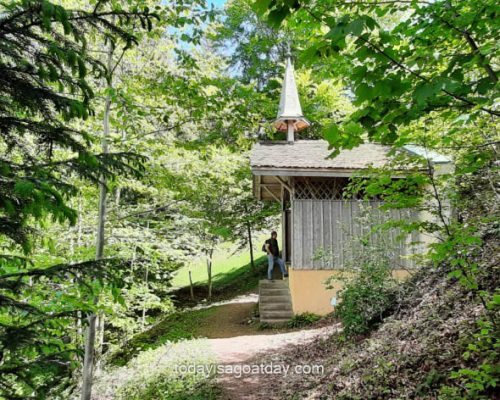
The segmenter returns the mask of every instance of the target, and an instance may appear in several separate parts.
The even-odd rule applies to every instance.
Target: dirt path
[[[93,400],[110,400],[115,398],[117,390],[125,386],[140,386],[154,375],[153,370],[166,376],[173,366],[192,363],[198,365],[215,365],[224,369],[218,369],[218,381],[223,391],[223,400],[268,400],[277,398],[270,387],[274,380],[283,378],[283,370],[273,370],[270,375],[268,369],[260,373],[247,373],[248,368],[254,368],[258,365],[260,357],[264,355],[273,361],[269,364],[260,364],[267,368],[280,367],[279,362],[274,356],[293,346],[301,345],[322,337],[328,337],[338,329],[338,325],[330,325],[322,327],[291,331],[285,328],[260,330],[255,322],[249,323],[256,304],[256,296],[252,293],[215,305],[214,312],[198,321],[200,338],[167,343],[151,350],[143,351],[123,367],[115,368],[97,373]]]
[[[299,346],[319,338],[326,338],[338,330],[339,325],[331,325],[314,329],[308,329],[287,332],[285,328],[270,330],[258,330],[257,325],[249,323],[258,298],[255,294],[249,294],[210,306],[219,306],[217,312],[205,319],[200,327],[200,331],[207,340],[209,347],[218,364],[223,370],[218,375],[218,381],[223,390],[223,400],[269,400],[277,397],[265,389],[270,380],[280,379],[294,367],[276,363],[261,364],[258,360],[260,355],[277,353],[293,346]],[[203,305],[196,308],[205,308]]]
[[[210,346],[219,364],[224,370],[219,376],[218,380],[224,392],[223,400],[267,400],[277,398],[271,393],[262,390],[263,382],[270,379],[281,379],[283,375],[289,372],[289,368],[296,366],[287,366],[279,363],[259,364],[258,355],[282,351],[290,346],[302,345],[318,338],[326,338],[339,329],[339,325],[331,325],[326,327],[269,335],[256,335],[217,339],[209,339]]]
[[[221,306],[217,306],[216,312],[205,318],[200,324],[198,330],[201,336],[209,338],[227,338],[244,335],[252,335],[259,334],[258,326],[251,321],[252,314],[256,303],[243,303],[225,304]]]

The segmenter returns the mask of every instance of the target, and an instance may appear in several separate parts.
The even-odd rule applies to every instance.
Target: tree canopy
[[[405,157],[397,159],[390,169],[372,170],[349,182],[350,191],[382,199],[386,208],[412,208],[435,215],[437,223],[407,221],[397,226],[407,232],[417,230],[439,236],[424,261],[441,268],[467,288],[487,312],[478,320],[480,349],[471,347],[467,361],[479,359],[487,367],[458,371],[453,389],[467,398],[474,383],[496,379],[490,367],[498,319],[498,291],[484,284],[485,274],[477,260],[480,248],[486,248],[488,237],[498,233],[498,144],[499,90],[498,5],[493,0],[377,1],[230,0],[219,10],[201,0],[162,1],[144,0],[91,0],[87,2],[38,0],[7,0],[0,2],[0,399],[69,398],[83,392],[82,399],[89,400],[93,373],[113,351],[175,309],[170,288],[174,273],[204,257],[207,269],[207,299],[211,294],[215,250],[228,242],[253,254],[256,234],[278,224],[279,205],[255,201],[247,154],[256,141],[283,139],[283,133],[273,132],[270,123],[276,116],[286,53],[292,54],[303,112],[313,124],[298,139],[327,139],[333,156],[368,141],[390,145],[395,154],[404,145],[415,144],[451,157],[456,169],[436,177],[431,164]],[[391,173],[403,165],[413,167],[404,179],[394,181]],[[443,198],[454,211],[453,218],[443,218]],[[477,214],[470,213],[472,193],[481,205]],[[90,384],[82,391],[82,375]]]

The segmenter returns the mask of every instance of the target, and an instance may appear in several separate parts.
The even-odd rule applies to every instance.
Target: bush
[[[362,211],[355,221],[359,226],[372,228],[367,230],[362,230],[361,234],[351,236],[351,240],[345,245],[344,259],[341,268],[331,277],[326,282],[328,288],[332,288],[332,281],[340,281],[343,289],[337,292],[338,302],[333,315],[343,322],[344,336],[349,337],[365,333],[382,320],[385,314],[395,301],[399,285],[392,275],[393,269],[398,268],[394,263],[394,255],[397,254],[399,244],[390,238],[394,228],[392,223],[380,225],[374,217],[375,213],[369,208],[362,208]],[[385,212],[379,208],[378,212]],[[401,240],[405,239],[402,234]]]
[[[337,280],[340,279],[344,284],[344,288],[338,293],[339,303],[336,308],[334,315],[342,321],[345,336],[349,337],[367,332],[374,325],[382,320],[384,313],[390,307],[394,300],[396,289],[396,282],[392,276],[392,272],[388,265],[383,263],[369,263],[363,265],[359,272],[340,277],[332,278]]]
[[[305,312],[305,313],[294,315],[294,316],[288,323],[288,327],[291,328],[298,328],[310,325],[322,318],[318,315],[313,313]]]

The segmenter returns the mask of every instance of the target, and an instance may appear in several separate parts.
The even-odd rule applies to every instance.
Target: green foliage
[[[160,376],[147,382],[147,387],[140,391],[132,389],[123,389],[117,398],[120,399],[143,400],[216,400],[220,398],[222,391],[217,385],[214,379],[208,380],[204,380],[197,377],[188,375],[173,379],[169,376]]]
[[[60,380],[61,376],[69,375],[74,367],[75,356],[79,351],[76,343],[68,340],[68,335],[78,317],[77,312],[88,312],[97,311],[94,303],[90,301],[98,291],[107,292],[115,302],[123,301],[119,290],[126,285],[124,275],[129,273],[130,265],[120,260],[102,260],[77,263],[71,265],[63,264],[46,267],[10,272],[8,266],[0,266],[0,308],[5,311],[0,315],[0,344],[3,356],[0,368],[1,376],[2,392],[11,396],[25,396],[29,393],[46,393]],[[71,282],[70,288],[66,286],[67,282]],[[24,301],[27,295],[31,301]],[[8,388],[3,386],[9,382]],[[50,281],[50,286],[45,285]]]
[[[290,328],[299,328],[311,325],[316,322],[320,320],[322,318],[318,315],[313,313],[312,313],[307,312],[299,314],[295,314],[291,320],[286,325]]]
[[[184,2],[166,11],[158,6],[153,13],[142,0],[129,2],[100,1],[69,8],[49,1],[28,1],[2,2],[0,24],[0,133],[0,283],[0,351],[2,358],[0,377],[0,397],[19,398],[33,397],[44,398],[56,384],[68,385],[80,361],[82,337],[86,313],[97,312],[104,314],[114,307],[127,308],[125,302],[130,300],[130,309],[134,309],[134,299],[140,298],[141,306],[162,309],[163,304],[148,291],[158,294],[163,289],[156,276],[159,268],[151,268],[145,285],[137,284],[144,278],[137,268],[147,263],[122,261],[130,254],[118,251],[117,245],[109,253],[110,259],[95,262],[90,236],[94,235],[93,222],[85,227],[84,223],[96,214],[84,212],[96,204],[92,186],[104,179],[112,188],[119,179],[144,179],[146,157],[129,148],[107,154],[95,154],[101,128],[96,97],[104,80],[108,87],[114,71],[101,60],[101,46],[125,53],[143,37],[152,34],[153,22],[180,26],[194,21],[186,12],[193,6]],[[151,251],[145,255],[157,260],[149,266],[168,265],[172,268],[176,263],[170,256],[158,261],[158,253]],[[116,92],[113,88],[104,93],[116,101]],[[99,295],[103,299],[98,309],[94,301]]]
[[[346,257],[342,269],[338,270],[326,281],[327,287],[332,288],[335,282],[340,282],[343,286],[337,293],[337,304],[333,315],[341,320],[343,327],[343,334],[347,337],[352,337],[367,332],[382,320],[397,299],[398,289],[398,284],[393,275],[393,270],[400,268],[392,262],[391,255],[394,251],[397,243],[390,242],[384,234],[388,232],[382,227],[375,227],[373,230],[359,236],[353,236],[346,245]],[[366,209],[357,219],[358,224],[366,226],[374,226],[373,217]]]
[[[391,269],[387,263],[383,263],[371,262],[362,264],[359,272],[351,277],[344,276],[340,278],[335,276],[330,280],[340,280],[343,284],[343,288],[338,294],[339,303],[335,309],[334,315],[338,317],[342,322],[344,334],[349,337],[365,333],[382,320],[384,315],[391,306],[394,301],[395,289],[396,283],[392,277]]]
[[[199,340],[181,341],[175,344],[169,343],[154,350],[147,350],[143,352],[125,367],[109,371],[97,385],[98,393],[108,393],[118,399],[182,400],[195,399],[217,399],[220,395],[220,390],[215,379],[214,371],[209,369],[217,365],[207,342],[201,339]],[[207,366],[207,370],[203,371],[189,369],[183,370],[182,368],[195,365],[199,367]],[[114,390],[109,391],[110,387],[118,387]]]
[[[200,325],[204,319],[215,312],[217,308],[213,307],[194,311],[189,310],[176,312],[164,318],[148,330],[138,334],[132,338],[116,352],[111,357],[110,362],[114,365],[124,365],[140,352],[149,349],[154,349],[168,342],[175,342],[184,339],[189,339],[197,337],[199,331]]]
[[[471,399],[485,400],[490,399],[497,390],[497,386],[500,379],[499,333],[497,325],[486,319],[482,319],[477,322],[478,330],[474,333],[472,342],[469,337],[467,347],[462,357],[466,365],[471,365],[471,367],[462,368],[451,373],[450,377],[454,384],[453,386],[443,386],[440,390],[440,399],[446,400]],[[488,305],[489,309],[492,311],[500,309],[498,301],[492,300]]]
[[[498,95],[498,77],[494,67],[499,51],[495,45],[498,26],[495,1],[457,2],[437,1],[422,6],[417,2],[392,2],[381,5],[375,2],[358,2],[354,4],[329,0],[315,2],[257,1],[259,11],[275,25],[292,25],[296,23],[304,29],[314,30],[324,29],[308,45],[306,52],[311,63],[323,62],[330,66],[331,73],[341,75],[355,95],[354,104],[359,107],[327,138],[334,148],[351,148],[357,145],[366,133],[371,140],[388,143],[405,143],[409,137],[398,129],[410,124],[434,111],[447,110],[440,115],[452,124],[452,129],[459,129],[464,121],[478,121],[484,116],[499,116],[493,105]],[[348,68],[336,69],[336,62]]]

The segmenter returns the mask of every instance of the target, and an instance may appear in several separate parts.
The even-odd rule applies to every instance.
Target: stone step
[[[289,321],[289,319],[274,319],[268,318],[270,319],[263,319],[261,316],[260,321],[261,323],[265,323],[271,325],[286,325]]]
[[[261,288],[260,290],[260,294],[263,295],[286,295],[289,293],[289,289],[287,288]]]
[[[292,310],[292,306],[290,302],[285,302],[287,303],[264,303],[260,305],[260,308],[261,312],[265,312],[271,310],[283,310],[290,311]]]
[[[260,294],[259,297],[259,301],[261,304],[276,303],[290,303],[290,297],[287,293],[287,295],[264,295]]]
[[[270,318],[275,319],[290,319],[294,316],[292,310],[266,310],[260,312],[261,320],[262,318],[266,319]]]
[[[260,322],[272,325],[284,325],[293,317],[293,313],[290,292],[288,285],[288,281],[280,280],[271,281],[267,280],[261,280],[259,283],[259,306]]]
[[[259,287],[262,288],[288,288],[288,281],[286,280],[277,280],[271,281],[265,280],[261,280],[259,283]]]

